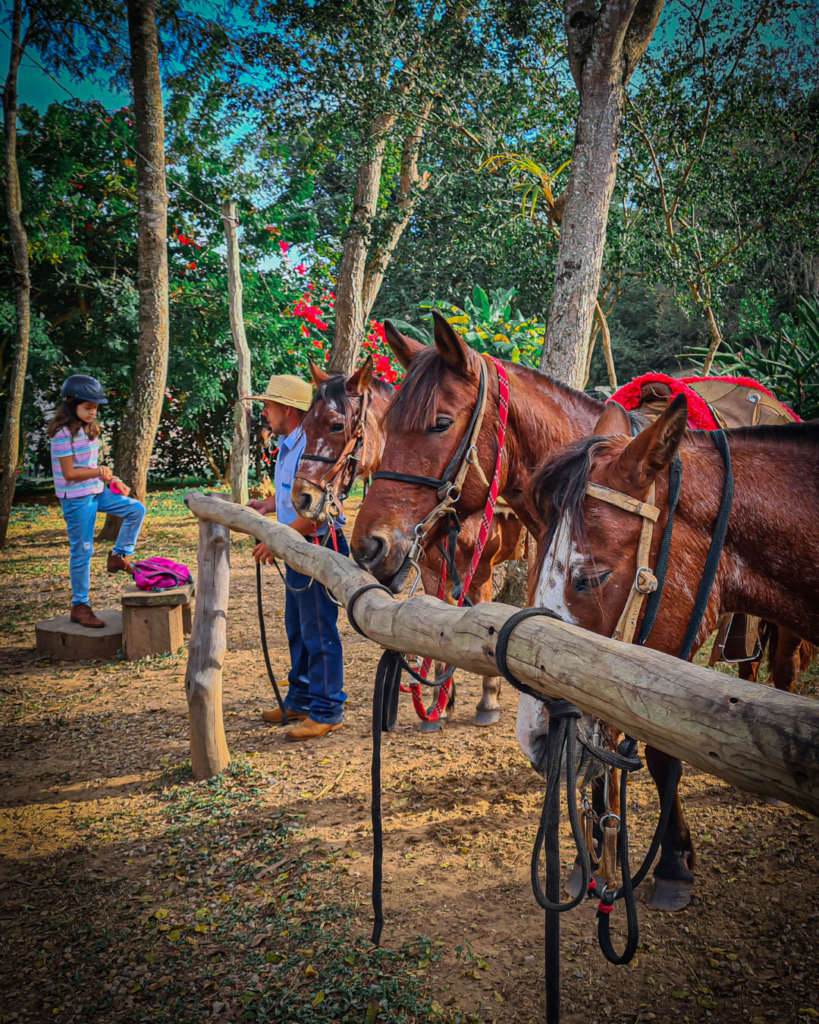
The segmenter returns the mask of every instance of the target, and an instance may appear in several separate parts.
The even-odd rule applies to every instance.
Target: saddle
[[[766,425],[781,425],[799,421],[798,417],[766,388],[750,378],[721,377],[697,377],[675,378],[659,373],[648,373],[623,386],[611,397],[629,411],[636,410],[652,420],[662,413],[676,394],[685,393],[689,404],[689,425],[692,429],[709,430]],[[720,661],[731,663],[754,660],[759,656],[759,618],[754,616],[726,614],[720,619],[709,663],[712,667]]]

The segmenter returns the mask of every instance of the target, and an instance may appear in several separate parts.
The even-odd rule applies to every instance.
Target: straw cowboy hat
[[[249,400],[265,402],[274,402],[304,411],[308,410],[312,402],[312,385],[293,375],[273,375],[270,379],[264,394],[248,396]]]

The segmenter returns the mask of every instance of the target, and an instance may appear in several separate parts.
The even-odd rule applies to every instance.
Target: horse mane
[[[448,370],[466,383],[471,382],[471,375],[445,362],[435,345],[430,345],[413,359],[400,389],[395,395],[387,411],[386,427],[390,431],[421,431],[432,424],[443,371]],[[554,389],[593,410],[602,412],[604,405],[595,399],[538,370],[504,361],[508,368],[514,367],[515,373],[527,377],[534,383],[545,381]],[[476,369],[480,356],[472,350],[470,361]]]

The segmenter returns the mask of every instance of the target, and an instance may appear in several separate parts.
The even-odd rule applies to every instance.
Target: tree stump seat
[[[177,651],[191,630],[191,603],[195,594],[195,586],[190,584],[161,591],[147,592],[134,587],[129,588],[122,596],[122,615],[123,651],[128,661]]]
[[[96,610],[97,615],[105,622],[105,627],[94,629],[81,626],[71,620],[69,614],[36,623],[35,629],[37,652],[41,655],[49,655],[56,659],[71,661],[98,659],[109,660],[116,657],[123,646],[123,615],[118,609]]]

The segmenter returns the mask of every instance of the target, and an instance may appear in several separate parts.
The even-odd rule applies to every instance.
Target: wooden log
[[[819,705],[812,700],[708,670],[646,648],[620,643],[546,617],[525,619],[514,632],[508,647],[508,665],[517,678],[546,695],[563,697],[635,737],[747,791],[778,798],[819,815]],[[384,647],[401,651],[410,650],[480,675],[498,675],[493,656],[497,633],[516,609],[494,603],[458,609],[426,596],[399,602],[377,589],[364,594],[356,604],[356,619],[369,638]],[[296,570],[315,577],[346,604],[358,588],[375,580],[344,556],[307,542],[291,529],[268,520],[254,511],[193,493],[184,500],[194,514],[257,538]]]
[[[231,762],[224,730],[222,710],[222,672],[226,641],[226,629],[230,573],[230,531],[224,526],[202,518],[199,525],[197,596],[189,650],[185,686],[189,711],[191,760],[194,779],[208,778],[223,770]],[[224,500],[209,497],[205,500],[231,508]]]
[[[238,218],[235,204],[226,202],[221,205],[226,237],[230,323],[237,356],[238,369],[237,390],[238,398],[234,408],[234,431],[230,462],[230,478],[231,490],[234,501],[240,504],[246,504],[248,500],[248,478],[251,424],[251,410],[248,398],[251,393],[251,357],[246,337],[243,316],[243,289],[240,266],[240,257],[237,233]]]

